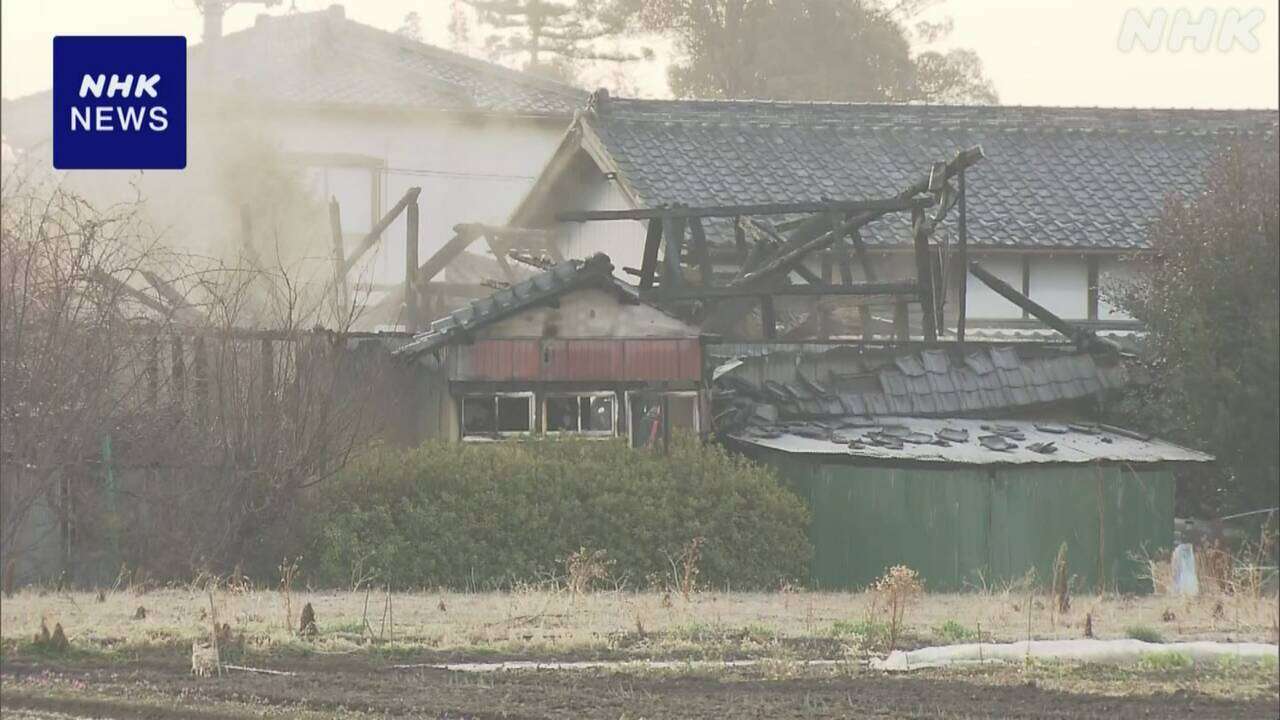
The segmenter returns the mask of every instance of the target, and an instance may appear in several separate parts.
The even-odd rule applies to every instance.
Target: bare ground
[[[315,604],[321,636],[307,641],[284,629],[285,597],[275,592],[220,593],[215,599],[218,615],[233,628],[238,663],[293,672],[289,677],[237,673],[199,680],[190,676],[190,642],[207,634],[208,595],[188,589],[160,592],[108,594],[101,603],[93,594],[21,593],[3,602],[0,714],[5,717],[220,718],[243,717],[617,718],[974,717],[1278,717],[1280,692],[1274,667],[1156,667],[1110,668],[1047,664],[887,675],[868,671],[862,661],[879,650],[855,629],[868,615],[869,597],[844,593],[698,594],[687,600],[642,593],[598,593],[578,597],[556,592],[393,595],[389,613],[384,598],[356,593],[298,593],[288,599],[293,625],[303,602]],[[1100,637],[1121,637],[1134,625],[1154,629],[1168,639],[1208,638],[1275,642],[1276,598],[1078,598],[1065,617],[1049,612],[1043,595],[1008,593],[926,596],[908,613],[907,646],[946,642],[941,626],[948,622],[1000,641],[1037,637],[1079,637],[1086,612]],[[429,669],[395,670],[395,664],[467,660],[538,659],[734,658],[762,658],[753,668],[651,670],[638,666],[612,671],[522,671],[474,675]],[[29,644],[42,621],[64,624],[73,649],[55,656]],[[839,658],[845,662],[819,669],[803,665],[806,658]],[[134,619],[138,606],[146,607],[146,618]]]

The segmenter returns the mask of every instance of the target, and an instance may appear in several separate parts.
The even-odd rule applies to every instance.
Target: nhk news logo
[[[54,38],[53,127],[53,165],[59,169],[181,169],[186,166],[187,112],[186,38],[179,36],[60,36]]]

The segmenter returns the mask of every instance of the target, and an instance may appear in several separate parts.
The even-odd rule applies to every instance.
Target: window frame
[[[537,424],[536,412],[537,406],[535,393],[531,391],[512,391],[514,392],[463,393],[459,399],[459,433],[462,440],[468,442],[479,442],[508,437],[524,437],[531,436],[536,432]],[[500,398],[524,398],[527,402],[529,415],[528,430],[514,431],[507,431],[497,430],[499,409],[498,404]],[[466,425],[466,400],[483,399],[492,399],[493,411],[493,424],[494,430],[485,433],[469,434]]]
[[[618,413],[620,404],[617,392],[609,390],[599,391],[557,392],[544,393],[541,400],[542,414],[541,430],[543,435],[555,437],[565,435],[598,438],[607,438],[616,437],[618,433]],[[582,429],[582,416],[580,410],[578,414],[578,430],[548,430],[548,401],[555,399],[573,398],[579,401],[583,398],[595,398],[597,397],[608,397],[611,401],[611,429],[607,431]]]
[[[632,396],[638,394],[679,397],[688,397],[693,399],[693,409],[694,433],[701,435],[702,431],[701,406],[701,393],[697,390],[671,390],[662,391],[639,389],[625,391],[626,416],[628,421],[628,430],[627,437],[629,446],[635,449],[634,436],[634,429],[632,425],[634,418],[632,407]]]

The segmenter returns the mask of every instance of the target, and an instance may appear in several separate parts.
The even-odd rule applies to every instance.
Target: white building
[[[530,186],[588,95],[573,87],[437,48],[346,19],[341,5],[316,12],[259,17],[255,26],[189,49],[189,165],[181,172],[70,171],[71,185],[95,200],[127,198],[139,182],[157,222],[175,242],[204,252],[215,248],[239,228],[239,208],[232,206],[239,177],[227,177],[226,156],[241,142],[259,143],[293,166],[300,167],[318,202],[316,254],[329,252],[327,199],[338,198],[348,250],[412,186],[421,186],[420,258],[426,258],[452,236],[452,226],[462,222],[501,223]],[[7,143],[27,154],[48,155],[52,127],[49,91],[4,102],[3,129]],[[388,228],[363,277],[387,284],[402,281],[404,270],[404,220]],[[269,212],[270,197],[250,197],[255,217]]]

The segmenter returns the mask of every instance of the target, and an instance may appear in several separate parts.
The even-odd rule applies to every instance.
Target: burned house
[[[829,588],[863,587],[892,565],[905,564],[919,571],[932,589],[959,589],[1016,580],[1033,568],[1040,579],[1050,577],[1059,551],[1065,544],[1069,568],[1082,589],[1143,590],[1141,553],[1173,547],[1175,472],[1180,466],[1209,462],[1211,457],[1134,431],[1095,422],[1097,406],[1137,379],[1118,354],[1082,352],[1066,344],[971,345],[924,348],[870,348],[862,346],[742,343],[708,347],[709,362],[717,363],[715,416],[728,445],[775,468],[786,483],[808,501],[812,516],[810,533],[815,552],[810,574],[813,585]]]
[[[567,258],[607,252],[619,268],[641,268],[646,228],[642,222],[582,222],[573,212],[884,197],[961,149],[981,146],[989,161],[969,176],[969,255],[1006,283],[1061,317],[1115,339],[1134,334],[1139,326],[1108,300],[1108,289],[1124,282],[1150,254],[1146,232],[1169,192],[1192,194],[1203,189],[1202,171],[1211,155],[1236,137],[1276,133],[1276,111],[1241,111],[633,99],[613,97],[601,90],[577,117],[530,192],[512,215],[511,225],[556,229]],[[955,214],[933,234],[936,293],[943,301],[942,336],[956,334],[960,296],[967,295],[969,338],[996,340],[1044,340],[1054,333],[967,273],[956,252],[960,231]],[[904,213],[860,228],[859,235],[809,255],[803,269],[816,278],[839,278],[845,264],[856,282],[915,275],[912,222]],[[811,304],[793,300],[779,310],[779,333],[785,337],[890,337],[894,305],[874,303],[866,314],[827,302],[820,323],[803,324]],[[732,216],[706,221],[704,229],[714,272],[731,276],[743,264],[741,232]],[[745,238],[768,233],[793,215],[754,217]],[[911,310],[912,337],[921,337],[920,316]]]
[[[427,435],[470,441],[539,436],[628,437],[638,447],[660,441],[658,433],[676,431],[698,432],[703,428],[702,347],[699,329],[639,299],[634,288],[617,279],[608,256],[595,255],[584,260],[568,260],[438,318],[394,354],[417,363],[426,384],[420,410]]]

